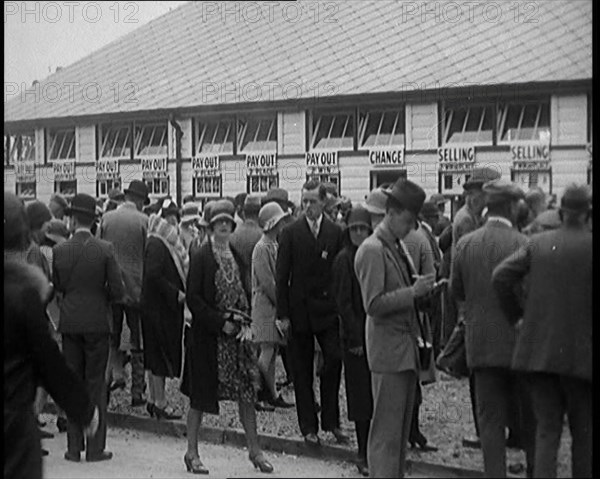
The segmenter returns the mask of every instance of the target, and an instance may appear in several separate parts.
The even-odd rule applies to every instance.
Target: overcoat
[[[462,237],[458,243],[450,281],[450,287],[453,294],[459,301],[465,301],[465,342],[468,368],[510,368],[517,332],[513,325],[508,323],[491,283],[492,271],[503,259],[514,256],[519,249],[527,242],[527,238],[516,229],[498,221],[492,219],[481,228]]]
[[[225,322],[225,314],[217,308],[215,277],[219,267],[213,252],[212,240],[207,240],[191,257],[186,289],[186,300],[192,315],[192,324],[187,342],[183,376],[181,386],[181,392],[190,398],[191,407],[212,414],[219,414],[218,393],[217,341]],[[232,252],[240,270],[241,276],[245,274],[243,263],[236,251],[232,247]],[[248,304],[250,304],[249,292],[245,291],[248,297]]]
[[[551,373],[573,377],[592,382],[592,279],[593,249],[592,234],[587,228],[579,230],[563,226],[559,229],[533,235],[517,253],[507,258],[495,268],[492,276],[493,286],[510,322],[515,323],[523,316],[511,366],[520,371]],[[514,287],[529,275],[528,290],[523,313]]]

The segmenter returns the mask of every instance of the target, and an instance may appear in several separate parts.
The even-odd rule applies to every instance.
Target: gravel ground
[[[409,450],[409,458],[451,466],[479,470],[483,470],[483,461],[481,451],[462,447],[462,437],[474,435],[467,379],[457,380],[442,373],[438,373],[438,381],[423,388],[423,404],[420,411],[420,424],[421,430],[431,443],[439,447],[439,451],[432,453],[421,453]],[[278,409],[274,412],[258,412],[258,432],[289,438],[301,438],[295,408],[289,409]],[[219,416],[205,415],[204,425],[209,426],[243,429],[237,415],[237,403],[223,401],[220,407],[222,412]],[[129,382],[126,390],[112,393],[109,409],[116,412],[125,413],[147,414],[144,408],[130,408]],[[185,416],[188,408],[188,399],[179,392],[179,379],[167,380],[166,392],[169,404]],[[570,454],[570,435],[567,427],[565,428],[559,453],[558,477],[571,477]],[[353,423],[347,420],[347,408],[343,378],[340,393],[341,428],[350,434],[351,442],[350,447],[356,450],[356,443]],[[508,453],[508,463],[525,462],[524,452],[510,449]],[[283,394],[287,401],[295,402],[293,388],[285,388]],[[319,433],[323,442],[334,445],[336,441],[331,434]],[[278,358],[276,378],[283,381],[285,374],[281,362]],[[128,376],[131,371],[127,365]]]

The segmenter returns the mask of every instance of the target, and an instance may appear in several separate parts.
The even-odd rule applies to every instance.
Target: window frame
[[[223,181],[222,174],[219,172],[218,174],[212,175],[205,174],[201,175],[192,175],[192,194],[197,198],[203,199],[207,199],[221,198],[223,193]],[[212,184],[211,188],[213,191],[211,192],[207,192],[205,187],[203,192],[198,191],[198,179],[205,185],[209,180]],[[217,192],[214,191],[214,184],[218,184],[219,191]]]
[[[44,128],[46,142],[45,147],[46,162],[58,160],[77,160],[77,136],[76,127],[69,127],[67,128]],[[62,139],[59,149],[59,156],[53,157],[52,155],[55,143],[57,141],[56,136],[60,133],[72,133],[72,139],[71,143],[68,147],[67,156],[62,156],[64,146],[65,148],[66,134]],[[54,141],[50,139],[54,137]],[[71,152],[73,156],[69,156]]]
[[[123,184],[121,176],[117,176],[119,177],[108,178],[96,180],[96,197],[105,199],[108,197],[108,193],[112,188],[116,188],[121,189]],[[106,185],[106,193],[101,193],[101,183]]]
[[[35,131],[31,131],[30,133],[21,133],[11,134],[9,133],[4,135],[5,141],[5,165],[13,165],[17,162],[27,161],[31,161],[35,162],[36,158],[36,138]],[[31,138],[31,147],[29,151],[31,157],[23,157],[22,152],[23,137]],[[17,138],[21,138],[21,154],[13,160],[13,155],[15,140]]]
[[[25,201],[34,200],[37,198],[37,181],[28,181],[26,182],[15,182],[15,194],[20,198]],[[33,196],[24,196],[21,190],[25,189],[25,185],[30,185],[30,187],[33,191]],[[31,187],[32,184],[32,189]]]
[[[233,155],[236,150],[236,118],[233,116],[224,116],[222,117],[197,117],[193,119],[194,127],[194,140],[193,151],[195,152],[195,156],[224,155]],[[229,127],[226,131],[225,140],[231,135],[231,150],[224,150],[223,146],[228,144],[227,140],[219,145],[221,145],[218,152],[213,150],[204,152],[200,151],[207,128],[211,124],[215,124],[219,127],[225,122],[229,122]],[[211,146],[215,146],[214,140],[219,130],[216,128]],[[201,128],[202,124],[205,127]]]
[[[279,188],[279,177],[280,179],[279,171],[275,171],[274,173],[270,174],[261,174],[249,173],[247,174],[246,189],[247,194],[266,194],[270,188]],[[258,188],[252,188],[254,179],[258,184]],[[266,181],[266,188],[262,188],[264,178]]]
[[[238,154],[242,155],[262,152],[277,153],[278,147],[278,119],[277,112],[272,113],[248,114],[241,114],[236,116],[236,131],[237,135],[236,140]],[[254,139],[244,146],[245,137],[248,126],[253,121],[258,121]],[[261,125],[265,122],[270,122],[266,140],[256,140],[261,130]],[[259,142],[264,143],[273,143],[273,147],[264,147],[253,149],[248,149],[248,145]]]
[[[355,151],[355,146],[354,138],[356,134],[357,127],[356,108],[342,108],[338,109],[314,109],[310,110],[309,133],[308,138],[309,142],[308,147],[308,151]],[[346,115],[346,121],[344,125],[342,136],[338,138],[343,142],[344,139],[348,138],[351,144],[347,146],[340,145],[336,146],[331,146],[328,144],[331,140],[331,134],[335,125],[335,118],[343,116],[341,115]],[[315,143],[320,127],[321,121],[323,116],[333,116],[334,120],[329,128],[329,132],[326,140],[327,144],[323,147],[318,147]],[[352,122],[352,127],[350,136],[345,136],[350,118]]]
[[[146,184],[148,191],[148,195],[153,197],[170,196],[170,175],[166,174],[168,175],[149,178],[143,178],[142,180]],[[160,192],[156,192],[154,187],[158,183]],[[166,191],[161,187],[166,185]]]
[[[400,106],[380,107],[359,107],[358,114],[357,128],[358,146],[358,150],[396,148],[406,148],[406,105],[398,105]],[[399,121],[403,121],[403,127],[401,133],[403,140],[401,144],[395,143],[390,143],[383,145],[377,144],[378,137],[382,134],[381,129],[384,123],[385,115],[389,113],[397,113],[394,122],[393,130],[390,136],[390,142],[398,135],[395,132]],[[376,135],[375,144],[371,145],[364,145],[368,138],[365,138],[368,128],[370,114],[382,114]]]
[[[441,147],[450,146],[470,145],[483,146],[494,146],[495,132],[496,125],[494,121],[496,108],[494,103],[482,101],[475,101],[453,107],[454,102],[448,102],[444,101],[442,105],[442,116],[440,137],[441,141]],[[467,108],[464,120],[461,134],[464,135],[468,130],[466,129],[469,121],[471,110],[477,108],[481,108],[484,114],[480,117],[478,130],[476,139],[467,141],[448,141],[453,118],[455,110],[463,110]],[[491,138],[487,140],[480,139],[482,133],[489,130],[482,130],[485,119],[485,113],[488,108],[491,119]]]
[[[160,121],[156,121],[138,122],[134,122],[133,127],[133,143],[132,148],[133,154],[133,158],[137,159],[146,158],[168,158],[169,147],[168,136],[168,130],[169,126],[166,121]],[[144,133],[147,127],[153,129],[150,135],[149,142],[145,148],[164,148],[164,152],[156,153],[139,153],[140,149],[141,143],[144,138]],[[156,147],[152,145],[152,140],[154,139],[157,127],[164,128],[164,134],[162,138],[164,141],[164,146]],[[139,129],[139,139],[138,136],[138,127]]]
[[[552,135],[551,100],[549,96],[534,98],[528,98],[517,100],[505,100],[501,99],[498,101],[496,122],[497,140],[497,145],[508,145],[521,142],[545,142],[544,138],[539,138],[539,134],[543,129],[547,129],[548,137],[548,144],[551,144]],[[516,139],[503,139],[503,133],[510,107],[513,106],[520,106],[521,108],[517,129],[520,135],[521,130],[526,107],[529,107],[533,105],[539,105],[534,128],[534,133],[538,132],[538,138]],[[539,123],[541,119],[544,105],[547,107],[548,121],[548,126],[540,126]]]
[[[77,179],[73,179],[75,180],[68,180],[54,181],[54,192],[60,194],[64,196],[68,199],[72,198],[73,196],[77,194],[77,189],[78,184]],[[65,193],[63,189],[62,190],[61,185],[67,183],[72,183],[73,188],[73,192],[71,193]]]
[[[110,124],[106,123],[100,124],[98,129],[99,133],[98,138],[98,159],[108,159],[131,160],[133,157],[132,153],[133,151],[133,123],[129,122],[122,123],[118,123]],[[105,156],[103,155],[104,149],[104,141],[103,137],[105,132],[106,127],[113,129],[119,128],[120,130],[127,128],[126,146],[129,150],[129,155],[111,155]],[[116,138],[115,139],[111,151],[113,154],[115,148]],[[121,149],[121,153],[125,147],[124,145]]]

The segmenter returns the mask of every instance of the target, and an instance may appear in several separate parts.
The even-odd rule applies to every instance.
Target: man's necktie
[[[319,234],[317,222],[316,220],[310,220],[311,230],[315,239],[318,237],[318,232]]]

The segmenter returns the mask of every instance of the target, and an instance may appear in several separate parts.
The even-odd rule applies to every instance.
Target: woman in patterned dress
[[[241,279],[244,273],[242,263],[229,245],[229,238],[235,226],[233,203],[227,200],[220,200],[214,203],[209,220],[210,238],[192,255],[187,284],[187,303],[192,313],[192,322],[181,387],[181,392],[190,398],[190,407],[187,420],[188,450],[183,458],[188,472],[208,474],[208,470],[203,465],[198,454],[198,433],[203,413],[219,414],[219,400],[230,400],[238,402],[240,420],[244,428],[251,462],[263,472],[273,472],[273,467],[266,459],[258,443],[255,404],[260,383],[260,375],[256,362],[256,354],[252,340],[252,330],[246,316],[250,308],[249,292],[245,290]]]

